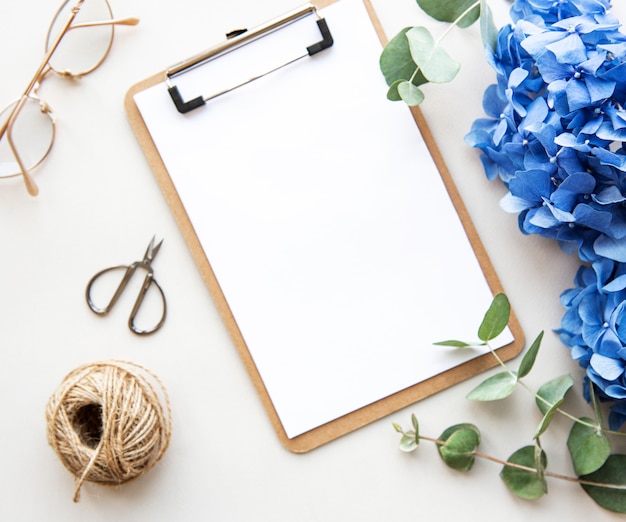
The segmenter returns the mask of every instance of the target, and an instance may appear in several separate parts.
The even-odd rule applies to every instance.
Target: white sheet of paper
[[[289,438],[296,436],[478,356],[482,350],[461,351],[433,346],[433,342],[451,338],[475,341],[477,327],[493,297],[437,170],[407,107],[386,101],[386,86],[377,65],[382,47],[360,0],[341,0],[322,11],[336,42],[329,50],[298,62],[218,98],[184,116],[176,112],[163,83],[135,95],[135,101],[177,189]],[[275,52],[292,52],[281,38],[305,38],[305,47],[321,39],[315,26],[296,32],[296,25],[175,80],[186,99],[217,91],[210,78],[237,77],[243,68],[253,72],[277,58]],[[499,347],[513,341],[508,330],[494,345]]]

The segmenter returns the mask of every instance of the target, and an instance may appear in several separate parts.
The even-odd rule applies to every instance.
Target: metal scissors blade
[[[155,240],[156,236],[153,236],[146,250],[142,261],[145,265],[149,267],[159,251],[163,242],[163,239],[155,245]]]
[[[141,261],[137,261],[129,265],[120,265],[107,268],[96,273],[89,282],[86,289],[86,298],[89,308],[98,315],[107,315],[114,306],[134,274],[139,269],[144,270],[146,274],[134,304],[128,320],[128,325],[132,332],[139,335],[146,335],[156,332],[163,324],[166,317],[167,307],[164,292],[154,277],[151,264],[159,251],[163,240],[156,244],[154,236],[149,244]],[[135,321],[147,293],[153,284],[161,296],[162,312],[159,320],[152,328],[142,329],[137,326]],[[115,271],[124,271],[122,278],[111,298],[104,307],[100,307],[95,304],[92,295],[94,284],[105,275]]]

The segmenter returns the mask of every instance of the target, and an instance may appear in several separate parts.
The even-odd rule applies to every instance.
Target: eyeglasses
[[[55,137],[55,125],[53,112],[47,103],[38,97],[37,92],[43,80],[51,71],[64,78],[76,79],[90,73],[103,63],[111,49],[115,25],[135,25],[140,21],[133,17],[114,19],[108,0],[65,0],[57,11],[47,33],[44,59],[25,91],[19,98],[0,111],[0,178],[22,176],[29,195],[36,196],[39,190],[31,175],[31,171],[43,161],[50,151]]]

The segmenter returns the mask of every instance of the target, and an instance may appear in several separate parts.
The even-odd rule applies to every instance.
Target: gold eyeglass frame
[[[6,107],[2,112],[14,105],[5,123],[0,128],[0,140],[6,136],[11,151],[20,169],[19,173],[2,176],[7,178],[22,175],[28,193],[32,196],[38,195],[39,190],[31,175],[30,171],[42,163],[50,151],[54,142],[56,131],[55,123],[50,107],[37,96],[37,91],[45,78],[51,71],[65,78],[80,78],[94,71],[104,62],[109,53],[113,43],[115,25],[122,25],[133,26],[139,24],[139,18],[129,17],[114,19],[111,7],[108,0],[102,0],[106,5],[111,17],[107,20],[72,24],[86,0],[77,0],[70,10],[70,15],[56,38],[48,48],[51,33],[61,13],[72,0],[65,0],[57,10],[48,29],[46,37],[46,54],[41,64],[21,96]],[[87,70],[75,73],[68,70],[58,71],[50,65],[50,60],[66,34],[73,29],[94,27],[110,25],[112,29],[109,43],[101,59]],[[48,148],[40,159],[32,166],[26,167],[14,143],[12,133],[14,124],[24,106],[29,99],[34,100],[39,103],[41,112],[50,118],[52,126],[52,136]]]

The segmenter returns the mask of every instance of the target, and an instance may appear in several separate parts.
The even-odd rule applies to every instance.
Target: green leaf
[[[382,51],[379,61],[380,68],[383,75],[388,86],[392,86],[401,81],[408,81],[412,79],[412,83],[418,86],[428,82],[418,70],[416,75],[417,65],[413,60],[409,47],[409,43],[406,34],[412,27],[406,27],[399,32],[395,37],[391,39]],[[395,88],[397,93],[397,84]],[[399,94],[397,100],[400,100]]]
[[[518,371],[518,378],[520,379],[528,375],[532,369],[534,365],[538,351],[540,347],[544,333],[543,330],[535,340],[529,349],[525,354],[520,364]]]
[[[543,385],[537,392],[536,402],[539,408],[544,415],[534,437],[537,438],[546,431],[553,417],[560,405],[564,402],[565,396],[573,385],[573,379],[568,375],[557,378]]]
[[[424,99],[424,94],[421,89],[413,84],[409,81],[401,81],[397,86],[397,91],[402,100],[409,106],[415,106],[420,104]]]
[[[419,434],[419,427],[418,422],[416,416],[412,413],[411,419],[412,425],[414,429],[404,433],[404,431],[397,423],[393,423],[393,428],[399,433],[403,435],[400,442],[400,449],[406,452],[410,452],[416,449],[419,444],[420,439]]]
[[[430,16],[435,19],[440,21],[452,23],[456,21],[463,13],[475,4],[474,8],[458,22],[458,26],[464,28],[470,26],[478,19],[480,12],[480,7],[476,0],[417,0],[418,5]]]
[[[510,315],[510,305],[508,299],[505,294],[499,293],[494,298],[482,321],[478,331],[478,335],[479,339],[486,342],[496,338],[504,331],[508,323]]]
[[[504,466],[500,474],[501,477],[511,492],[517,496],[524,499],[537,499],[547,493],[547,484],[543,475],[543,471],[547,466],[547,458],[545,453],[541,449],[539,459],[540,465],[540,471],[537,471],[536,462],[536,446],[526,446],[515,452],[508,460],[509,463],[527,467],[533,469],[533,471],[518,468],[507,465]]]
[[[424,27],[413,27],[407,31],[406,36],[409,46],[410,53],[414,62],[418,65],[424,77],[429,81],[435,83],[444,83],[452,81],[460,69],[460,65],[449,57],[449,56],[435,41],[428,29]]]
[[[445,341],[441,341],[433,343],[434,345],[439,346],[446,346],[460,348],[465,348],[473,346],[476,346],[476,344],[472,344],[457,340],[447,340]]]
[[[467,400],[486,401],[500,400],[509,397],[516,387],[517,381],[516,375],[508,372],[501,372],[490,377],[484,381],[468,393]]]
[[[465,423],[452,426],[444,431],[439,438],[445,443],[438,445],[440,455],[446,464],[452,468],[461,471],[469,471],[473,466],[475,459],[475,451],[478,447],[480,443],[480,433],[477,427],[472,424]]]
[[[387,99],[391,101],[401,101],[402,99],[398,91],[398,87],[400,83],[402,83],[407,80],[396,80],[396,81],[392,83],[389,87],[387,94]]]
[[[585,475],[593,472],[599,469],[605,463],[609,456],[611,451],[611,445],[608,438],[599,427],[592,427],[576,421],[573,425],[567,440],[567,446],[569,450],[576,475]],[[588,424],[594,424],[594,420],[584,417],[579,420]]]
[[[495,51],[496,49],[498,34],[498,30],[494,22],[492,11],[489,7],[486,0],[480,0],[480,29],[483,45]]]
[[[626,487],[626,455],[611,455],[600,469],[590,474],[580,477],[581,479],[605,484],[612,484],[617,486]],[[604,508],[614,512],[626,514],[626,489],[621,489],[602,486],[596,486],[584,484],[581,486],[592,498],[595,502]]]
[[[417,448],[419,439],[413,431],[408,432],[404,433],[401,439],[400,444],[400,450],[406,452],[412,452]]]
[[[573,385],[573,380],[570,375],[566,374],[550,381],[541,386],[537,392],[536,402],[541,412],[545,415],[550,411],[561,405],[564,400],[567,393]]]

